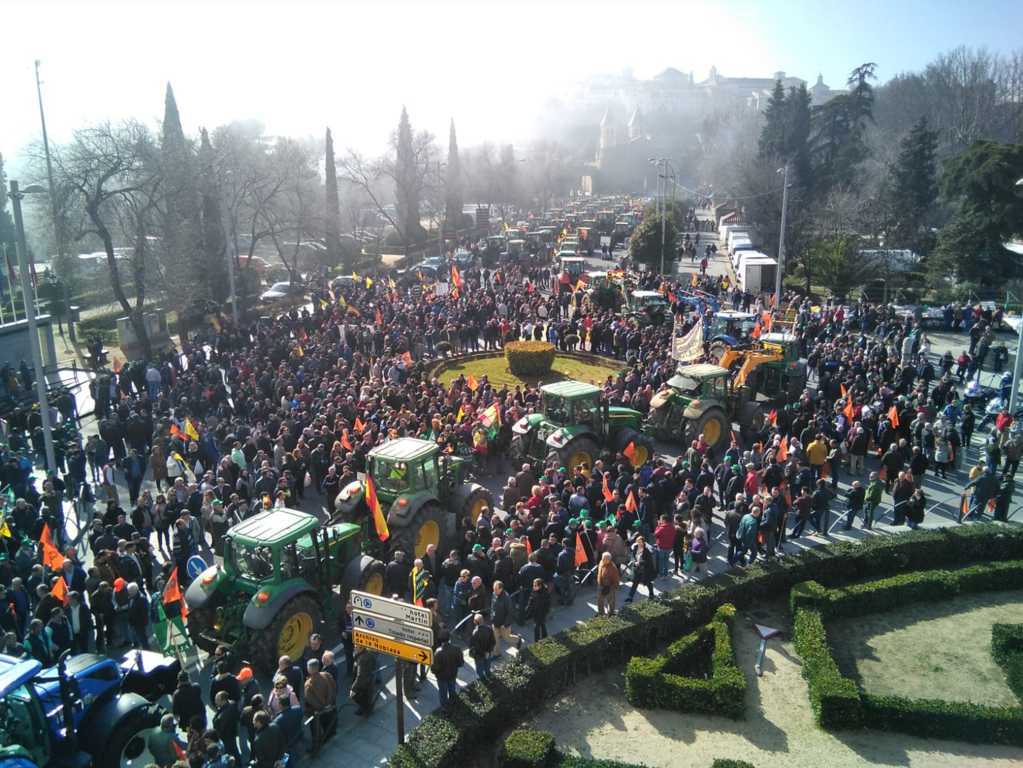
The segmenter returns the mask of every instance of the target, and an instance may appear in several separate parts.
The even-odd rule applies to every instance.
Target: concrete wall
[[[30,368],[32,364],[32,354],[29,340],[28,325],[27,320],[20,320],[16,322],[0,325],[0,366],[7,364],[17,368],[23,358]],[[37,317],[41,345],[43,364],[47,370],[53,370],[57,364],[50,316],[44,314]]]

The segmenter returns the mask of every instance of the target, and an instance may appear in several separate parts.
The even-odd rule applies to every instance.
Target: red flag
[[[782,462],[788,459],[788,446],[787,435],[780,441],[776,456],[777,461]]]
[[[899,428],[899,418],[897,409],[894,404],[888,412],[888,417],[892,424],[893,428]]]
[[[61,602],[66,606],[69,602],[69,598],[67,585],[62,575],[57,580],[50,592],[51,595],[61,600]]]
[[[178,569],[176,566],[170,574],[164,588],[162,601],[164,605],[169,605],[183,598],[178,579]]]
[[[172,423],[170,427],[170,432],[171,436],[182,441],[186,441],[186,435],[176,424]]]
[[[840,383],[840,389],[841,397],[846,398],[848,397],[847,389],[846,389],[845,385]]]
[[[629,459],[630,463],[635,467],[635,459],[636,447],[634,441],[630,441],[627,446],[623,450],[623,455]]]
[[[526,550],[527,551],[527,555],[532,554],[533,550],[531,542],[528,536],[523,536],[524,541]]]
[[[341,441],[340,441],[343,448],[349,451],[353,451],[354,449],[349,437],[348,429],[344,429],[342,433]]]
[[[777,426],[777,409],[773,409],[768,413],[767,421],[774,426]]]
[[[177,756],[178,760],[183,762],[187,761],[187,753],[183,748],[178,742],[176,738],[172,738],[172,742],[175,752]]]
[[[466,380],[467,387],[474,392],[478,389],[479,383],[471,373],[467,375]]]
[[[843,408],[843,413],[851,424],[855,418],[855,410],[852,399],[850,398],[847,403],[844,409]]]
[[[602,484],[602,494],[605,502],[609,502],[613,500],[614,495],[609,486],[608,478],[608,474],[606,471],[603,475]]]
[[[381,310],[378,306],[375,311],[375,324],[379,326],[383,326],[383,319]]]
[[[53,546],[52,535],[50,530],[48,524],[44,523],[40,536],[39,540],[42,544],[47,545]]]
[[[626,510],[632,512],[636,512],[638,509],[638,504],[635,497],[634,493],[630,490],[629,494],[626,500],[625,505]]]
[[[387,541],[389,537],[389,531],[381,505],[377,497],[375,486],[371,475],[366,475],[366,502],[372,514],[374,525],[377,531],[378,537],[381,542]]]
[[[752,339],[759,339],[761,332],[761,325],[758,321],[752,331],[750,335]]]
[[[588,557],[583,547],[581,535],[577,530],[576,537],[576,543],[574,559],[577,568],[588,563]]]
[[[354,429],[357,433],[361,434],[365,430],[366,426],[364,422],[362,422],[361,418],[357,416],[354,425]]]
[[[460,291],[463,287],[463,281],[461,277],[458,269],[456,265],[452,263],[451,268],[451,280],[454,287]]]

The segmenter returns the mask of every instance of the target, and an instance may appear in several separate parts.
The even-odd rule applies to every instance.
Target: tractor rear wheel
[[[521,469],[521,465],[529,460],[527,453],[527,436],[516,434],[511,439],[508,450],[508,457],[516,470]]]
[[[764,428],[766,418],[762,407],[759,403],[751,402],[747,402],[743,406],[740,412],[740,418],[739,422],[742,436],[746,442],[749,442],[748,438],[752,435],[760,434]]]
[[[454,520],[452,515],[435,502],[431,501],[423,504],[407,526],[395,532],[391,551],[402,550],[409,558],[408,562],[422,556],[430,544],[436,545],[438,552],[446,553],[453,543]]]
[[[286,654],[294,661],[299,660],[308,644],[309,636],[321,630],[322,612],[320,605],[306,593],[294,598],[286,604],[267,628],[255,634],[250,644],[254,663],[265,672],[272,673],[277,667],[278,659]]]
[[[694,428],[692,439],[696,439],[701,434],[712,452],[720,447],[724,445],[730,434],[730,426],[722,408],[712,407],[702,414]]]
[[[349,562],[345,569],[344,578],[344,590],[342,597],[346,599],[353,589],[377,595],[382,595],[384,590],[385,566],[383,562],[368,555],[362,555]]]
[[[154,762],[153,757],[149,751],[147,741],[149,734],[159,723],[159,714],[154,707],[130,711],[114,728],[109,740],[104,746],[102,754],[94,756],[97,768],[142,768]]]
[[[215,649],[216,643],[207,637],[203,637],[203,633],[213,634],[216,615],[216,610],[205,607],[189,611],[185,626],[190,641],[199,648],[210,653]]]
[[[574,477],[576,468],[580,468],[585,476],[589,477],[595,462],[599,455],[599,445],[589,437],[579,437],[572,440],[557,453],[562,465],[566,467],[568,477]]]

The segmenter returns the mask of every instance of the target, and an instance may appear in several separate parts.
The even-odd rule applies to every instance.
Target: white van
[[[774,290],[777,270],[777,261],[761,253],[754,251],[742,251],[739,256],[736,274],[739,287],[754,294]]]

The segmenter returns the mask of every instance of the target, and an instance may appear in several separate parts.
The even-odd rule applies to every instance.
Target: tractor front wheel
[[[265,672],[271,673],[277,669],[278,659],[286,654],[294,661],[299,660],[308,644],[309,636],[321,630],[322,612],[320,605],[306,593],[296,597],[286,604],[267,628],[259,633],[255,633],[250,645],[254,663]]]
[[[433,501],[423,504],[408,525],[394,533],[392,552],[398,550],[404,551],[409,558],[408,562],[423,555],[430,544],[436,545],[438,552],[446,554],[452,544],[454,523],[453,516]]]
[[[595,441],[587,437],[580,437],[571,441],[558,452],[559,459],[566,470],[569,478],[574,477],[576,469],[579,468],[586,477],[590,476],[595,461],[599,455],[599,446]]]

